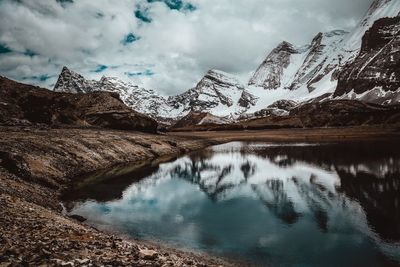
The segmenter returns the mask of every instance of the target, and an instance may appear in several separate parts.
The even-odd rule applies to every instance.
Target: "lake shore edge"
[[[124,265],[147,266],[222,266],[238,265],[206,255],[180,251],[149,242],[132,240],[100,231],[62,214],[60,199],[61,192],[77,182],[76,177],[101,169],[106,169],[117,165],[177,156],[214,145],[235,141],[300,142],[334,142],[396,138],[400,138],[400,126],[339,128],[267,130],[262,131],[173,133],[165,135],[143,134],[145,133],[95,129],[83,129],[75,128],[67,129],[0,127],[0,136],[0,211],[0,262],[8,266],[27,265],[73,266]]]
[[[52,129],[1,127],[0,132],[0,260],[0,266],[108,266],[233,266],[227,261],[198,253],[182,251],[159,244],[135,240],[115,234],[101,231],[67,216],[63,211],[60,198],[63,191],[77,182],[76,178],[95,171],[133,162],[157,160],[163,157],[176,157],[182,154],[218,144],[216,141],[199,138],[192,138],[99,129]]]

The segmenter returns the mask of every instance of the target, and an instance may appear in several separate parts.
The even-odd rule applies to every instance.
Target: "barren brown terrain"
[[[260,130],[223,131],[172,132],[168,135],[175,136],[184,137],[203,138],[209,140],[213,140],[217,142],[245,141],[284,142],[339,142],[363,140],[374,140],[392,138],[400,138],[400,125],[392,125],[384,126],[379,125],[375,126],[342,127],[322,128],[308,128]]]

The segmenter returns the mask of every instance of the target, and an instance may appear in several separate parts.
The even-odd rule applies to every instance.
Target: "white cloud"
[[[143,86],[155,89],[165,94],[174,94],[188,89],[194,85],[208,69],[215,68],[244,77],[249,75],[276,44],[284,40],[300,45],[308,43],[317,32],[341,28],[350,30],[365,12],[370,4],[370,0],[245,0],[186,0],[197,8],[194,12],[172,9],[162,2],[149,3],[145,0],[121,0],[117,2],[110,0],[77,0],[63,7],[54,0],[2,0],[0,4],[0,45],[7,47],[14,52],[0,54],[0,74],[16,79],[39,84],[50,87],[64,64],[90,78],[99,78],[103,75],[117,76],[125,80],[130,79]],[[145,23],[135,18],[134,12],[139,4],[142,9],[148,8],[147,13],[152,19],[151,23]],[[124,47],[122,40],[131,32],[141,39]],[[124,73],[142,73],[148,70],[155,75],[129,77]],[[110,67],[101,73],[91,72],[99,65],[105,65]],[[52,77],[45,81],[41,81],[36,78],[42,75],[47,75]],[[38,55],[23,55],[27,51],[33,52]]]

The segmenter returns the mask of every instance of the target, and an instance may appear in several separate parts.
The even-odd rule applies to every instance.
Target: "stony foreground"
[[[222,261],[210,259],[189,253],[184,253],[166,249],[162,249],[137,242],[129,241],[97,231],[43,207],[29,203],[21,199],[4,194],[0,195],[0,218],[1,223],[0,232],[0,266],[121,266],[211,266],[226,265]]]
[[[148,160],[165,156],[171,156],[205,147],[215,143],[210,141],[183,137],[174,137],[130,132],[88,129],[51,129],[17,128],[0,128],[0,266],[216,266],[229,264],[220,260],[153,245],[143,242],[119,238],[92,228],[62,214],[62,210],[59,200],[61,192],[77,181],[71,178],[79,174],[109,167],[118,164]]]

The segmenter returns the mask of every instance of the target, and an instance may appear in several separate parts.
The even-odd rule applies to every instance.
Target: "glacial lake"
[[[400,142],[376,142],[329,144],[282,144],[234,142],[195,152],[166,163],[155,163],[135,168],[129,166],[95,174],[91,179],[99,182],[89,184],[68,194],[67,206],[70,213],[87,217],[87,223],[101,229],[114,231],[137,238],[165,243],[178,248],[196,251],[262,266],[297,266],[301,267],[340,266],[400,266]]]

